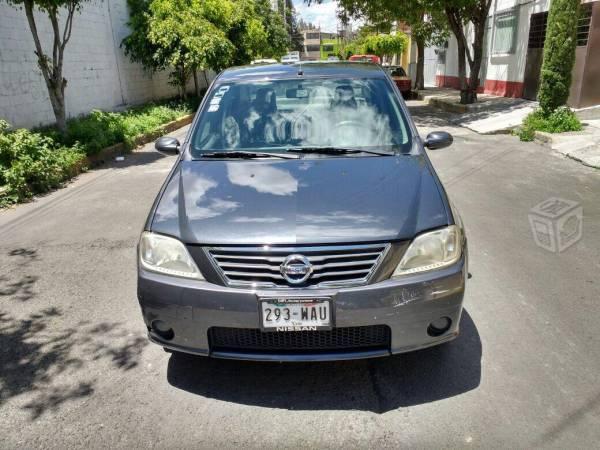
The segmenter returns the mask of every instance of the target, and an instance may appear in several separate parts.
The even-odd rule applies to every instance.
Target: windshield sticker
[[[219,105],[217,104],[211,104],[208,109],[208,112],[214,112],[219,110]]]
[[[223,86],[214,94],[214,98],[220,97],[224,96],[227,91],[229,90],[229,86]]]
[[[222,97],[216,97],[216,96],[212,98],[210,102],[211,105],[219,105]]]

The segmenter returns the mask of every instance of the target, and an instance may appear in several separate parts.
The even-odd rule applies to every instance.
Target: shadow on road
[[[482,346],[476,327],[468,313],[464,310],[461,322],[461,336],[454,341],[441,346],[386,358],[345,362],[317,363],[261,363],[221,360],[178,354],[171,355],[168,366],[168,382],[175,387],[201,396],[242,404],[276,408],[300,410],[361,410],[383,413],[398,408],[431,402],[455,396],[477,388],[480,382]]]
[[[85,366],[93,361],[108,360],[114,368],[126,371],[137,366],[142,350],[148,344],[145,336],[133,336],[128,328],[119,323],[104,323],[94,324],[83,321],[68,327],[64,326],[65,319],[59,309],[52,307],[30,314],[24,318],[18,319],[0,311],[0,406],[11,398],[22,395],[27,399],[23,407],[31,413],[31,419],[35,420],[48,410],[57,410],[64,402],[93,395],[95,379],[82,379]]]
[[[121,161],[109,160],[100,168],[116,168],[118,169],[127,168],[140,165],[147,165],[168,157],[154,150],[147,150],[142,151],[135,151],[124,155],[125,160]]]
[[[16,248],[9,251],[7,255],[11,260],[15,262],[16,270],[14,272],[17,276],[7,276],[6,274],[0,275],[0,297],[7,297],[22,301],[27,301],[35,297],[34,286],[39,277],[28,273],[28,267],[31,263],[35,262],[38,258],[37,250],[30,248]]]
[[[437,128],[442,129],[449,127],[449,113],[436,109],[428,105],[407,105],[415,124],[419,127]]]

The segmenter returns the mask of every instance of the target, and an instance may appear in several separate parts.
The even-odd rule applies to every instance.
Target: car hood
[[[187,243],[216,244],[307,244],[382,241],[411,239],[417,232],[449,224],[446,203],[424,156],[403,156],[387,157],[332,157],[315,159],[199,161],[181,161],[171,177],[156,207],[151,225],[153,231],[174,236]]]

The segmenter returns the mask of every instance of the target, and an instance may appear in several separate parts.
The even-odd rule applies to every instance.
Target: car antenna
[[[299,64],[299,66],[297,75],[300,76],[304,75],[303,74],[302,66],[302,62],[300,59]]]

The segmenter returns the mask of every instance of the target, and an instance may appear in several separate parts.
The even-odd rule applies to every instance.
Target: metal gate
[[[528,45],[524,77],[524,84],[523,97],[532,100],[536,100],[539,86],[541,68],[542,64],[544,43],[547,24],[548,12],[543,12],[532,14],[530,18],[530,24]]]

